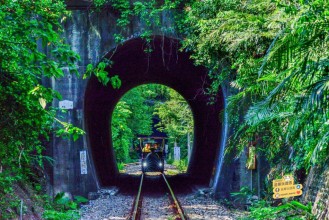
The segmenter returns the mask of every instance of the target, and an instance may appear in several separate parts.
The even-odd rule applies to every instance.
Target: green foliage
[[[187,170],[188,165],[186,157],[185,159],[177,161],[174,161],[172,164],[176,166],[177,169],[181,172],[186,172]]]
[[[172,89],[168,89],[169,95],[165,102],[159,102],[155,107],[154,113],[161,121],[156,125],[158,130],[165,132],[168,135],[170,147],[173,148],[175,141],[178,146],[182,146],[181,151],[181,157],[186,159],[187,155],[187,150],[186,146],[189,144],[192,145],[194,126],[193,115],[191,111],[190,107],[186,100],[178,93]],[[188,135],[190,139],[188,144]]]
[[[0,6],[0,103],[0,185],[0,208],[2,217],[6,216],[7,212],[12,209],[10,203],[2,202],[10,200],[15,202],[14,196],[10,195],[13,191],[12,186],[18,181],[27,181],[29,176],[33,176],[30,166],[42,166],[45,159],[42,155],[44,143],[48,141],[50,132],[56,132],[60,135],[72,135],[75,140],[78,135],[84,133],[79,129],[74,127],[55,118],[56,110],[50,106],[54,99],[61,99],[60,94],[41,85],[41,77],[48,77],[58,78],[64,76],[63,68],[68,69],[71,74],[78,74],[76,64],[80,59],[78,55],[70,49],[68,45],[64,44],[61,35],[62,28],[60,23],[69,15],[66,11],[64,1],[19,1],[3,0]]]
[[[174,159],[172,158],[168,159],[167,159],[166,163],[167,161],[167,164],[173,164],[174,163]]]
[[[62,37],[62,22],[71,14],[66,11],[65,2],[61,0],[57,1],[52,0],[42,1],[21,1],[3,0],[0,7],[0,117],[0,218],[6,218],[6,214],[15,215],[9,211],[14,209],[11,204],[17,205],[17,198],[14,199],[12,186],[19,181],[28,182],[30,177],[34,175],[30,168],[37,166],[42,167],[45,160],[50,162],[51,158],[42,155],[44,147],[52,133],[65,138],[72,138],[75,142],[84,132],[80,129],[75,127],[71,124],[62,121],[55,116],[61,112],[52,106],[54,99],[61,100],[61,95],[55,91],[42,85],[42,79],[52,77],[56,79],[64,76],[63,69],[68,70],[69,74],[78,74],[77,65],[80,58],[64,41]],[[121,82],[115,74],[111,77],[104,75],[104,65],[100,63],[95,72],[104,84],[110,82],[114,88],[120,88]],[[91,66],[87,66],[88,71],[91,71]],[[14,218],[14,216],[7,217]]]
[[[252,142],[256,142],[258,151],[263,151],[274,167],[278,163],[284,171],[291,171],[303,168],[307,169],[313,164],[323,164],[328,156],[328,103],[327,99],[328,89],[328,5],[328,1],[300,1],[290,2],[278,0],[274,1],[214,1],[197,1],[190,5],[183,23],[184,30],[187,35],[183,43],[185,48],[192,51],[196,64],[203,65],[209,68],[209,75],[213,82],[206,92],[210,94],[216,94],[220,85],[225,84],[229,86],[229,90],[233,95],[229,97],[227,110],[233,133],[229,141],[230,148],[236,149],[240,152]]]
[[[156,97],[156,85],[150,84],[134,88],[124,95],[118,103],[115,108],[112,117],[112,134],[113,144],[116,155],[117,160],[120,164],[120,162],[126,163],[130,162],[130,156],[129,154],[130,148],[134,146],[134,143],[137,139],[137,135],[150,135],[152,132],[152,119],[153,107],[149,102]]]
[[[80,219],[80,216],[78,210],[78,205],[81,203],[85,203],[89,200],[81,196],[75,196],[74,200],[73,202],[70,198],[66,197],[64,192],[57,194],[54,199],[51,209],[46,209],[43,214],[43,218],[45,219],[58,220],[65,219],[69,220]]]
[[[16,211],[20,204],[20,200],[17,196],[13,195],[13,184],[21,178],[20,176],[12,176],[7,174],[9,173],[5,172],[0,172],[0,217],[4,219],[8,219],[13,218],[16,216]]]
[[[60,211],[50,210],[46,210],[43,214],[43,218],[49,220],[75,220],[80,219],[80,215],[79,215],[78,211],[74,210],[70,210],[62,212]]]
[[[58,123],[62,125],[62,128],[60,128],[55,132],[56,136],[64,138],[70,138],[72,135],[73,141],[76,141],[79,137],[80,136],[85,134],[85,132],[79,128],[73,126],[72,124],[61,121],[56,118],[54,118]]]
[[[119,171],[123,171],[125,168],[125,164],[123,163],[117,163],[118,169]]]
[[[128,126],[128,119],[131,115],[132,113],[129,109],[129,107],[126,102],[122,101],[120,101],[116,106],[112,116],[112,135],[113,145],[116,157],[118,163],[123,162],[128,162],[129,158],[129,149],[131,145],[133,135],[132,131]]]
[[[178,137],[187,135],[187,133],[192,133],[194,128],[193,125],[193,116],[190,109],[189,105],[183,97],[173,89],[169,89],[169,97],[167,101],[158,104],[155,109],[155,113],[161,120],[159,124],[157,125],[159,130],[164,131],[171,137],[174,139],[178,138]]]
[[[253,204],[254,201],[252,201],[252,196],[256,194],[255,193],[254,191],[249,188],[251,187],[242,186],[239,192],[233,192],[229,194],[234,198],[233,200],[233,204],[237,206],[247,204]]]
[[[89,201],[88,199],[82,196],[74,196],[75,201],[77,204],[86,203]]]
[[[107,59],[103,59],[101,62],[100,61],[96,67],[95,67],[91,64],[89,64],[87,65],[85,74],[83,75],[83,79],[85,79],[89,77],[93,74],[96,76],[99,81],[100,82],[105,86],[109,85],[107,84],[111,82],[111,86],[116,89],[120,88],[121,84],[121,80],[119,79],[118,75],[115,75],[111,77],[109,76],[109,72],[107,72],[111,69],[113,62]]]
[[[112,138],[117,160],[119,163],[126,163],[132,161],[129,152],[133,147],[135,145],[139,145],[137,139],[137,135],[152,135],[152,118],[158,116],[160,120],[160,124],[158,125],[158,129],[165,132],[169,138],[172,147],[175,140],[182,146],[186,146],[188,132],[193,140],[193,119],[190,108],[184,98],[175,91],[165,86],[154,84],[148,84],[134,88],[124,95],[115,108],[112,117]],[[187,151],[185,148],[182,152],[182,158],[187,157]],[[181,163],[182,169],[186,166]]]
[[[316,219],[314,215],[312,215],[312,206],[310,202],[307,206],[306,206],[301,203],[297,201],[293,201],[287,202],[279,206],[275,207],[270,206],[268,203],[262,200],[254,204],[253,205],[250,209],[250,215],[247,217],[241,219],[247,220],[250,219],[256,220],[261,219],[286,219],[293,220],[301,219],[314,220]]]
[[[134,18],[138,18],[143,28],[141,32],[140,37],[145,38],[149,44],[151,39],[154,29],[157,29],[161,32],[165,34],[174,34],[175,25],[178,29],[182,24],[180,17],[182,14],[181,8],[183,4],[187,4],[191,1],[183,1],[179,0],[171,1],[166,0],[161,2],[155,0],[143,1],[137,1],[131,2],[124,0],[93,0],[94,5],[96,6],[97,10],[101,10],[102,8],[109,7],[119,14],[116,23],[120,28],[128,28]],[[123,42],[124,40],[122,33],[115,33],[115,41],[119,44]],[[162,20],[164,16],[168,20],[170,20],[171,24],[162,26]],[[150,45],[148,44],[146,46],[145,52],[148,53],[152,51]],[[179,18],[177,21],[172,18]]]

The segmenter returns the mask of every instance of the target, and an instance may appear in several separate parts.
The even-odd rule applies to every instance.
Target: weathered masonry
[[[133,21],[129,28],[122,30],[116,26],[116,15],[107,10],[97,12],[90,10],[88,1],[68,1],[68,7],[73,13],[64,24],[64,36],[67,42],[80,55],[81,60],[78,64],[81,76],[71,75],[67,69],[65,77],[58,80],[47,80],[43,82],[61,93],[63,97],[63,102],[53,101],[54,106],[67,109],[66,113],[59,115],[64,120],[84,129],[87,134],[75,141],[57,138],[54,134],[47,153],[54,158],[54,165],[49,168],[50,189],[53,194],[64,191],[76,195],[85,195],[89,192],[96,191],[100,188],[114,185],[122,180],[117,168],[113,152],[111,136],[111,115],[116,104],[125,93],[136,86],[148,83],[159,83],[170,87],[176,90],[189,102],[194,116],[195,126],[195,138],[191,161],[187,175],[178,178],[189,179],[210,185],[221,196],[226,196],[233,190],[238,190],[243,185],[259,186],[259,177],[262,170],[249,171],[244,168],[244,157],[238,160],[227,160],[224,164],[223,151],[228,129],[225,121],[220,120],[220,112],[224,109],[226,94],[225,89],[220,89],[215,105],[207,105],[208,99],[203,93],[203,89],[208,85],[207,70],[201,67],[194,66],[187,53],[178,51],[179,41],[174,33],[165,34],[158,30],[154,30],[152,44],[153,53],[148,54],[144,52],[145,42],[139,37],[139,33],[144,29],[137,19]],[[89,63],[97,64],[103,57],[110,58],[114,63],[112,68],[107,68],[110,74],[118,74],[123,83],[120,89],[114,89],[110,86],[104,86],[94,77],[85,80],[81,78]],[[114,33],[124,33],[127,39],[122,45],[116,45],[114,39]],[[164,26],[170,26],[170,20],[163,14],[162,21]]]

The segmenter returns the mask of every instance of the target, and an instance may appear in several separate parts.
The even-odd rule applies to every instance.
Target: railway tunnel
[[[186,175],[174,177],[177,179],[192,179],[197,182],[207,184],[213,176],[220,146],[222,124],[219,117],[219,113],[223,109],[224,103],[223,95],[220,89],[217,98],[217,102],[209,106],[209,97],[203,93],[209,82],[206,69],[200,66],[195,66],[190,58],[188,53],[179,51],[179,41],[175,39],[161,36],[154,36],[151,42],[148,45],[145,40],[138,38],[131,39],[108,53],[105,57],[113,60],[113,66],[105,68],[111,76],[118,75],[122,83],[120,89],[114,89],[111,85],[103,86],[94,75],[89,79],[85,93],[84,107],[85,127],[88,137],[89,149],[98,181],[101,187],[105,187],[117,184],[122,181],[123,176],[119,173],[116,165],[111,132],[111,116],[116,105],[122,96],[131,89],[142,84],[153,83],[165,85],[174,89],[186,99],[190,106],[193,114],[194,122],[194,145],[188,170]],[[147,53],[144,51],[149,45],[153,52]]]

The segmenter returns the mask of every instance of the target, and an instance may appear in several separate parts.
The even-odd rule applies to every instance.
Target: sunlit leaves
[[[327,13],[329,7],[327,1],[299,1],[291,2],[279,1],[243,1],[238,3],[233,1],[198,1],[189,8],[186,21],[191,25],[187,27],[188,35],[184,42],[185,48],[194,51],[192,56],[197,63],[210,68],[210,76],[214,82],[210,89],[216,93],[220,83],[226,82],[225,77],[229,80],[230,90],[234,95],[230,97],[227,109],[234,134],[230,137],[230,145],[241,150],[258,136],[262,137],[262,144],[259,149],[265,148],[269,159],[274,162],[284,152],[291,151],[291,157],[285,157],[285,164],[293,163],[295,168],[310,167],[310,164],[320,163],[326,160],[328,149],[326,142],[328,128],[325,123],[328,119],[328,84],[328,63],[329,23]],[[231,67],[229,74],[226,67]],[[217,77],[221,73],[224,77]]]
[[[117,89],[121,87],[121,80],[120,80],[118,75],[116,75],[110,78],[111,84],[113,88]]]
[[[291,19],[286,21],[284,32],[277,36],[270,45],[260,70],[260,77],[256,86],[261,87],[260,92],[254,93],[254,101],[246,114],[245,119],[250,126],[255,128],[256,132],[266,133],[258,128],[266,128],[273,139],[281,147],[280,151],[269,148],[275,155],[286,150],[285,146],[291,146],[294,152],[290,160],[298,168],[304,167],[308,168],[313,164],[320,164],[327,159],[327,154],[328,148],[325,142],[328,130],[328,127],[323,124],[327,120],[328,112],[328,103],[327,99],[328,95],[328,69],[327,65],[328,55],[328,38],[324,37],[328,35],[328,21],[321,15],[321,11],[324,7],[319,8],[314,1],[309,3],[301,3],[287,7],[281,6]],[[274,127],[281,127],[281,134],[276,133]],[[267,87],[262,86],[265,82]],[[268,73],[265,78],[264,73]]]
[[[133,134],[133,133],[128,123],[128,119],[131,117],[132,113],[129,107],[125,101],[120,101],[116,106],[114,111],[112,115],[112,125],[111,123],[112,130],[112,134],[113,146],[115,153],[117,161],[118,162],[129,162],[129,150],[132,142]]]
[[[0,113],[0,167],[4,175],[8,175],[14,180],[23,179],[30,175],[32,165],[42,167],[45,158],[43,154],[44,146],[49,139],[49,134],[58,128],[58,133],[72,135],[75,140],[84,132],[70,125],[60,122],[54,127],[54,118],[57,111],[49,105],[55,99],[61,99],[61,95],[41,83],[45,77],[58,78],[64,76],[64,68],[68,69],[70,73],[77,73],[77,63],[80,58],[69,46],[64,44],[61,33],[62,29],[60,20],[67,15],[65,11],[66,6],[63,1],[21,1],[3,0],[0,5]],[[0,185],[0,202],[4,195],[10,192],[11,185]],[[14,218],[5,215],[8,210],[1,210],[4,206],[0,204],[0,212],[3,218]],[[4,182],[1,174],[0,176],[0,183]]]
[[[58,123],[62,125],[62,128],[57,129],[56,131],[56,135],[59,137],[66,138],[70,138],[72,136],[74,141],[76,141],[80,136],[85,134],[85,132],[81,129],[77,127],[74,127],[72,124],[61,121],[57,119],[55,119]]]
[[[117,89],[121,87],[121,81],[118,75],[110,76],[109,72],[111,69],[112,64],[113,64],[111,60],[105,59],[102,60],[104,61],[99,62],[97,66],[95,67],[91,64],[89,64],[87,65],[85,74],[83,75],[83,79],[85,79],[89,77],[93,74],[96,76],[99,81],[100,82],[105,86],[107,86],[109,82],[113,88]]]
[[[169,89],[169,99],[162,103],[158,103],[155,108],[154,114],[160,118],[160,122],[156,125],[158,130],[160,130],[166,133],[170,139],[171,142],[173,142],[187,136],[187,134],[193,134],[194,126],[193,115],[189,106],[189,105],[183,97],[173,89]]]

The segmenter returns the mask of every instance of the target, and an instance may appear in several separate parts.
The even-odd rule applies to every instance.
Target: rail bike
[[[159,172],[163,173],[164,169],[165,147],[165,138],[161,137],[141,137],[139,138],[140,142],[140,148],[142,152],[141,159],[141,168],[143,173],[148,172]]]

